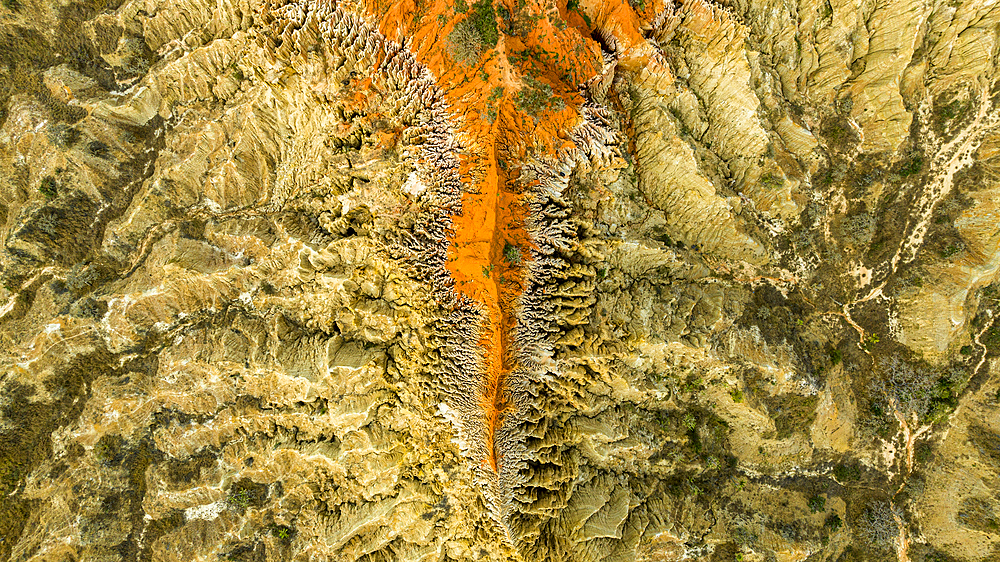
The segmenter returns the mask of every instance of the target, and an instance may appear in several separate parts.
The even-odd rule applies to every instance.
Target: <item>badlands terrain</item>
[[[0,562],[411,561],[997,562],[1000,553],[1000,1],[981,0],[0,0]]]

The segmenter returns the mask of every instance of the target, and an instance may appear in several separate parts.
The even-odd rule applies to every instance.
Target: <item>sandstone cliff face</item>
[[[1000,558],[998,455],[1000,252],[1000,3],[903,0],[892,2],[518,2],[138,1],[59,4],[10,0],[0,6],[0,234],[0,364],[0,560],[423,560],[985,561]]]

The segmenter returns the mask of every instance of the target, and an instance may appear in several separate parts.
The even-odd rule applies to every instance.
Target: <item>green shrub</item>
[[[279,539],[281,542],[288,543],[290,542],[296,533],[295,530],[287,526],[281,525],[274,525],[271,530],[272,535]]]
[[[46,176],[41,182],[38,189],[47,199],[51,199],[57,196],[57,183],[54,177],[50,176]]]
[[[1000,323],[994,321],[992,324],[981,337],[980,341],[984,344],[991,355],[995,355],[1000,354]]]
[[[821,127],[820,133],[828,140],[831,147],[840,150],[846,150],[859,140],[853,129],[845,118],[839,117],[834,117],[826,120]]]
[[[818,495],[811,497],[808,501],[808,505],[812,513],[817,513],[825,511],[825,506],[826,498]]]
[[[469,17],[479,34],[484,44],[491,48],[496,46],[499,36],[496,20],[496,14],[491,0],[479,0],[472,5],[472,12]]]
[[[948,120],[953,119],[963,112],[963,103],[959,100],[955,99],[948,104],[940,108],[937,113],[939,115],[943,118]]]
[[[761,176],[759,180],[762,187],[769,189],[776,189],[780,188],[784,185],[785,181],[782,176],[770,173],[766,173]]]
[[[840,350],[835,348],[829,352],[829,355],[832,365],[835,365],[841,362],[842,358],[842,354]]]
[[[840,464],[833,469],[833,474],[836,480],[840,482],[852,482],[860,480],[860,472],[857,467]]]
[[[933,460],[934,456],[933,447],[927,443],[919,443],[915,449],[915,461],[919,464],[925,464]]]
[[[94,455],[103,465],[114,466],[120,464],[125,457],[125,439],[119,435],[103,435],[94,446]]]
[[[940,256],[943,258],[949,258],[961,252],[964,248],[964,244],[959,242],[947,245],[944,249],[940,251]]]
[[[916,154],[900,165],[898,172],[901,177],[906,177],[920,173],[923,167],[923,159],[921,155]]]
[[[519,266],[523,263],[523,259],[520,247],[506,243],[503,250],[503,254],[506,261],[513,266]]]
[[[489,48],[496,47],[499,37],[496,21],[496,15],[492,3],[488,0],[479,0],[471,6],[471,13],[464,19],[456,24],[448,36],[449,50],[453,58],[457,61],[464,64],[473,64],[478,61],[483,52]],[[455,7],[458,13],[469,13],[469,7],[464,1],[459,0]]]
[[[239,508],[247,508],[250,504],[250,497],[247,489],[240,489],[240,490],[230,494],[226,500],[231,506]]]
[[[567,11],[575,11],[584,19],[585,23],[588,27],[593,27],[592,21],[589,17],[584,11],[580,9],[579,4],[579,0],[568,0],[567,7]],[[630,0],[634,8],[636,4]],[[641,12],[643,8],[639,8]],[[642,3],[640,0],[640,4]]]
[[[861,342],[861,347],[867,351],[871,351],[875,349],[876,344],[878,344],[880,340],[879,336],[876,334],[871,334]]]
[[[963,118],[972,106],[971,100],[954,99],[948,103],[938,102],[934,104],[933,108],[932,119],[934,127],[937,131],[942,132],[951,126],[954,120]]]
[[[268,487],[264,484],[256,483],[247,478],[243,478],[238,481],[233,483],[227,494],[226,501],[231,508],[241,512],[250,506],[261,507],[266,499]]]

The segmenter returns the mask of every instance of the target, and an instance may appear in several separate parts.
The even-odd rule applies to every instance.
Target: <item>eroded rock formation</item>
[[[1000,144],[1000,3],[910,1],[851,3],[828,1],[450,2],[296,0],[49,2],[8,0],[0,8],[0,219],[2,226],[0,313],[0,560],[424,560],[986,561],[1000,558],[998,367]]]

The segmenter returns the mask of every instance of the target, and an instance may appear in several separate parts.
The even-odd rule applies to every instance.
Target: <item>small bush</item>
[[[996,355],[1000,354],[1000,324],[994,320],[992,324],[981,337],[980,341],[985,345],[990,355]]]
[[[938,102],[934,104],[932,116],[933,126],[939,133],[951,128],[954,120],[961,120],[972,106],[971,100],[954,99],[948,103]]]
[[[962,526],[977,530],[982,532],[994,534],[1000,532],[1000,519],[993,508],[992,503],[988,498],[982,497],[976,498],[967,498],[962,503],[961,509],[957,515],[957,520]]]
[[[503,250],[503,254],[506,261],[513,266],[520,266],[523,262],[522,253],[520,247],[507,243],[506,243]]]
[[[771,173],[766,173],[761,176],[759,180],[761,186],[767,189],[776,189],[780,188],[784,185],[785,181],[783,177],[779,175],[775,175]]]
[[[919,174],[923,167],[923,158],[920,154],[916,154],[907,160],[901,163],[897,173],[903,177]]]
[[[937,112],[942,118],[948,120],[953,119],[963,112],[963,103],[959,100],[956,99],[940,108]]]
[[[836,365],[841,362],[842,358],[842,354],[840,350],[835,348],[829,352],[830,361],[832,365]]]
[[[249,492],[244,488],[229,495],[226,500],[231,506],[239,508],[247,508],[250,504],[250,499]]]
[[[53,176],[46,176],[41,182],[38,189],[48,200],[56,197],[58,190],[57,182]]]
[[[684,392],[692,393],[697,392],[703,389],[704,380],[699,377],[691,376],[685,383],[683,388]]]
[[[900,528],[897,518],[902,520],[902,513],[888,502],[880,501],[867,506],[856,527],[862,540],[870,546],[882,550],[890,550],[899,536]]]
[[[755,533],[750,529],[745,526],[739,526],[732,530],[732,539],[737,545],[744,546],[748,546],[755,545],[759,539],[756,533]]]
[[[833,469],[833,475],[838,482],[854,482],[860,480],[860,472],[857,467],[840,464]]]
[[[476,28],[474,23],[471,18],[460,21],[448,35],[449,46],[449,50],[453,58],[458,62],[464,64],[473,64],[477,62],[483,53],[484,47],[483,40]]]
[[[267,485],[256,483],[249,479],[243,478],[233,484],[229,490],[226,499],[227,504],[233,509],[241,512],[251,506],[260,508],[263,505],[266,498],[268,489]]]
[[[107,158],[110,154],[110,147],[106,144],[100,141],[95,141],[88,143],[88,149],[93,156],[100,158]]]
[[[104,435],[98,441],[94,447],[94,456],[103,464],[109,466],[115,466],[121,463],[125,456],[125,440],[119,435]]]
[[[838,150],[847,150],[859,140],[854,130],[845,118],[839,117],[834,117],[827,120],[823,123],[820,132],[829,142],[830,146]]]
[[[861,342],[861,346],[864,350],[869,351],[873,351],[880,340],[878,334],[871,334]]]
[[[916,446],[915,453],[915,461],[919,464],[925,464],[933,460],[934,454],[932,446],[927,443],[921,443]]]
[[[808,432],[816,416],[816,411],[819,397],[815,395],[811,396],[802,396],[794,394],[787,394],[774,396],[767,399],[769,415],[774,419],[777,439],[785,439],[797,432]]]
[[[296,533],[295,529],[282,525],[274,525],[271,530],[272,534],[282,542],[286,544],[290,542]]]
[[[567,5],[567,11],[575,11],[584,19],[585,23],[588,27],[592,27],[592,21],[584,11],[580,9],[579,0],[568,0]],[[643,0],[639,0],[639,12],[643,11],[644,7]],[[637,7],[635,0],[630,0],[630,2],[634,8]]]
[[[811,497],[808,501],[808,505],[812,513],[817,513],[825,511],[825,506],[826,498],[818,495]]]
[[[952,257],[957,254],[964,250],[964,244],[960,242],[956,242],[948,245],[940,251],[940,256],[946,259]]]

